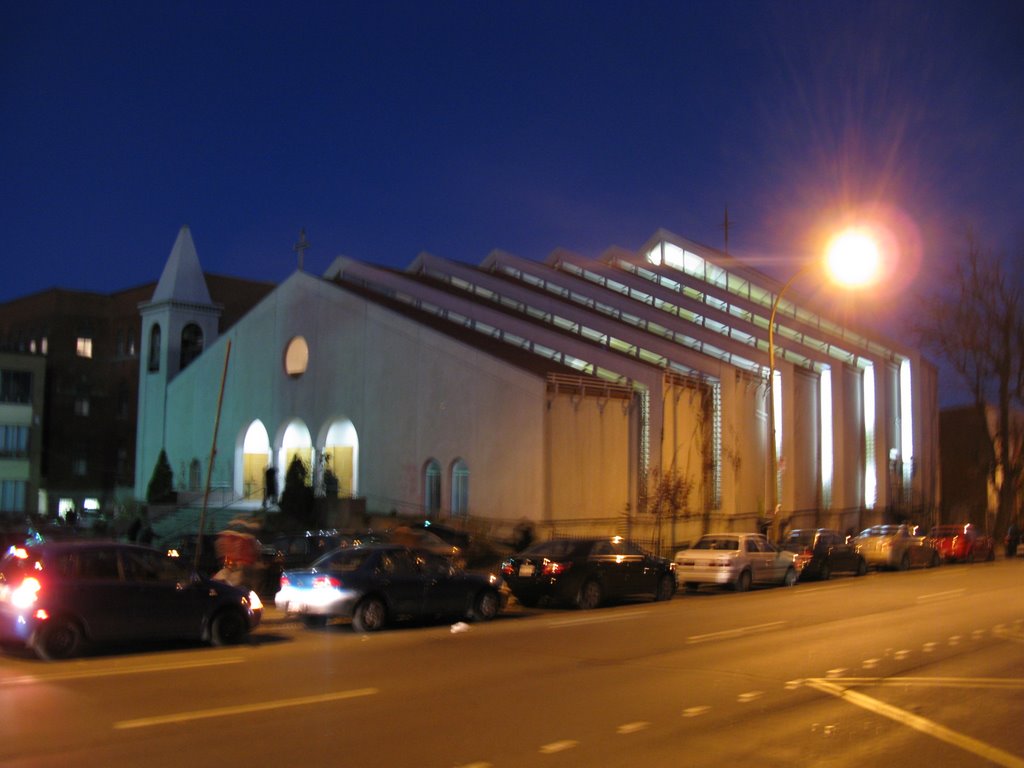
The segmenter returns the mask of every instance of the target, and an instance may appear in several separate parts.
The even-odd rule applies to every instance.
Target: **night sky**
[[[319,274],[337,255],[403,268],[422,251],[476,264],[495,248],[539,260],[559,246],[594,257],[613,244],[636,250],[660,227],[721,249],[725,205],[730,213],[729,252],[784,279],[820,247],[823,234],[855,214],[885,225],[900,275],[876,299],[909,312],[927,281],[963,251],[968,226],[992,250],[1020,260],[1024,242],[1024,1],[822,2],[332,2],[33,2],[0,5],[0,220],[4,249],[0,301],[55,286],[107,292],[156,280],[181,225],[189,224],[205,270],[278,282],[295,270],[299,229],[307,230],[306,269]]]

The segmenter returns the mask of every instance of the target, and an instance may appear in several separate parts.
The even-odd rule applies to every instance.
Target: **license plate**
[[[528,563],[526,564],[522,564],[519,569],[519,577],[529,577],[533,575],[535,570],[534,565]]]

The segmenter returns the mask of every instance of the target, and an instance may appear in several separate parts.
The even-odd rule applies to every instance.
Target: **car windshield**
[[[739,550],[739,539],[736,537],[710,536],[704,536],[695,544],[694,549],[703,550]]]
[[[354,549],[344,549],[325,554],[314,562],[311,567],[318,571],[336,573],[350,573],[359,569],[373,554],[373,550]]]
[[[567,539],[557,539],[539,543],[534,545],[523,552],[523,556],[538,557],[543,557],[551,559],[557,559],[575,556],[580,550],[585,543]]]
[[[800,549],[809,548],[813,545],[815,537],[815,531],[811,530],[799,530],[791,532],[784,545],[784,549]]]
[[[893,525],[883,525],[879,526],[875,526],[864,530],[859,536],[863,537],[893,536],[897,534],[899,530],[899,526]]]

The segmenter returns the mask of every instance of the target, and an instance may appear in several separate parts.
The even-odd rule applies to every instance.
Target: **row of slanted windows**
[[[450,480],[450,513],[452,517],[467,517],[469,513],[469,469],[465,461],[457,458],[451,465],[449,474]],[[428,517],[435,517],[441,510],[441,464],[435,459],[431,458],[424,465],[424,496],[423,501],[424,511]]]
[[[182,330],[181,337],[179,363],[179,370],[183,369],[202,353],[204,344],[203,330],[196,323],[189,323]],[[147,371],[156,372],[160,371],[160,355],[162,339],[162,333],[160,324],[154,324],[150,331]]]

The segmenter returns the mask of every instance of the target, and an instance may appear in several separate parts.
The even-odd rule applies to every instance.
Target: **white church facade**
[[[558,250],[542,263],[495,251],[476,267],[424,254],[400,272],[340,257],[320,277],[297,270],[221,336],[190,232],[182,228],[151,300],[140,306],[143,318],[135,495],[142,498],[161,449],[165,449],[182,486],[209,482],[238,506],[260,506],[267,464],[283,469],[295,454],[310,466],[316,484],[327,467],[339,478],[339,494],[364,500],[368,513],[510,526],[527,517],[543,532],[628,531],[679,542],[708,529],[752,530],[776,498],[790,524],[854,528],[898,515],[928,522],[939,507],[937,371],[918,353],[892,340],[843,326],[788,293],[779,303],[774,334],[776,473],[769,468],[768,318],[782,285],[720,252],[660,230],[636,253],[613,248],[597,260]],[[677,517],[652,534],[652,496],[658,477],[680,477],[685,490]]]

